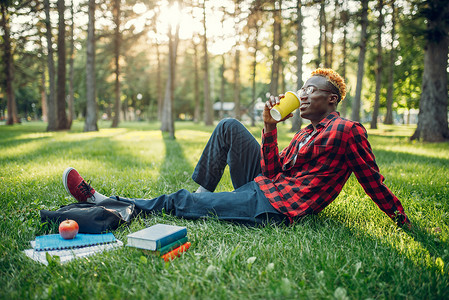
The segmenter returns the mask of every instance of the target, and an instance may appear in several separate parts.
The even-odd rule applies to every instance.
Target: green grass
[[[248,228],[211,219],[194,221],[178,219],[168,215],[139,218],[115,231],[116,238],[125,241],[128,233],[159,222],[187,226],[192,247],[185,255],[169,263],[164,263],[161,259],[127,247],[61,265],[53,263],[46,267],[27,258],[22,252],[37,235],[56,232],[54,227],[42,226],[39,217],[39,209],[52,209],[73,202],[61,185],[61,174],[66,167],[73,166],[102,193],[147,198],[183,188],[194,190],[197,186],[189,177],[213,128],[191,123],[176,123],[176,140],[167,139],[160,133],[158,124],[138,123],[124,123],[120,129],[108,129],[108,123],[102,123],[100,132],[82,133],[82,123],[75,123],[71,132],[46,133],[44,123],[30,123],[12,127],[0,126],[0,299],[50,299],[123,299],[146,298],[185,299],[192,298],[211,299],[441,299],[449,296],[449,144],[425,144],[408,142],[414,128],[401,126],[383,126],[377,130],[369,130],[371,143],[386,183],[401,200],[409,217],[415,226],[414,232],[408,233],[395,227],[392,221],[370,200],[352,175],[339,197],[319,215],[307,217],[292,226],[268,226],[264,228]],[[287,145],[292,136],[287,127],[280,127],[280,147]],[[226,172],[218,191],[232,190],[229,176]],[[260,127],[249,128],[256,137],[260,138]]]

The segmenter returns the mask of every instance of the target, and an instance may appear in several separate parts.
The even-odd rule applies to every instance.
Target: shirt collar
[[[331,121],[340,116],[340,113],[336,111],[330,113],[317,124],[317,130],[320,130],[320,128],[323,128],[327,126]],[[304,128],[307,133],[309,134],[313,132],[314,130],[313,126],[314,125],[310,124]]]

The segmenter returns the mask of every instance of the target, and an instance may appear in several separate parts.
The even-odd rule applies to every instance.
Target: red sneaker
[[[95,190],[90,186],[90,182],[86,182],[74,168],[70,167],[64,171],[62,180],[65,188],[69,194],[75,198],[79,202],[94,202],[96,197],[94,196]]]

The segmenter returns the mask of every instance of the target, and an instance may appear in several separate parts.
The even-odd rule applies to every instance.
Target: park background
[[[256,122],[267,96],[298,90],[314,68],[321,67],[333,68],[342,74],[348,84],[348,96],[338,107],[342,115],[356,121],[369,121],[372,129],[379,123],[419,124],[412,138],[427,141],[442,141],[449,138],[447,105],[448,101],[448,2],[444,0],[425,1],[407,0],[395,1],[377,0],[265,1],[261,0],[233,1],[121,1],[49,1],[18,1],[6,0],[1,2],[2,64],[0,95],[0,117],[8,124],[31,120],[45,120],[49,131],[70,129],[73,120],[85,119],[85,131],[98,130],[97,119],[111,120],[111,127],[118,127],[123,120],[161,121],[161,130],[175,136],[174,120],[191,120],[209,125],[225,116]],[[297,114],[292,121],[292,132],[299,129],[302,121]]]
[[[448,234],[449,218],[448,69],[448,1],[304,1],[48,1],[1,1],[0,26],[1,81],[0,88],[0,271],[1,299],[40,298],[214,298],[245,299],[276,298],[349,299],[370,298],[443,299],[449,294],[449,255]],[[332,67],[346,77],[349,93],[337,109],[347,118],[361,121],[367,129],[376,158],[387,184],[400,199],[414,227],[412,233],[398,228],[375,205],[352,176],[335,202],[317,216],[309,216],[289,227],[248,228],[211,220],[188,221],[165,215],[141,217],[113,233],[124,242],[128,233],[159,222],[187,226],[193,247],[184,255],[169,264],[135,249],[124,248],[61,266],[55,258],[46,268],[25,257],[22,252],[37,235],[58,232],[54,225],[40,223],[39,209],[54,209],[73,202],[61,184],[61,172],[68,166],[76,167],[100,192],[125,196],[150,197],[182,188],[197,189],[190,175],[216,122],[227,115],[241,119],[258,140],[261,134],[260,109],[267,96],[299,89],[315,67]],[[279,127],[279,148],[285,147],[299,127],[309,123],[296,116]],[[229,177],[226,173],[217,191],[233,190]]]

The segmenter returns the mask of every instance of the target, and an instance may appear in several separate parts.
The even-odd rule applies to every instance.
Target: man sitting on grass
[[[346,96],[346,86],[342,77],[331,69],[317,69],[298,92],[301,104],[299,109],[301,117],[310,120],[311,124],[296,133],[288,146],[279,153],[277,141],[277,121],[271,117],[270,110],[283,96],[270,98],[266,103],[263,113],[264,126],[261,146],[247,129],[238,120],[228,119],[221,120],[211,135],[191,178],[200,185],[195,194],[183,189],[171,194],[149,199],[125,198],[116,196],[110,197],[118,200],[133,203],[143,212],[168,212],[178,217],[194,219],[215,215],[218,219],[248,224],[263,224],[267,222],[282,223],[289,223],[308,214],[317,214],[333,201],[338,195],[352,172],[366,192],[378,206],[383,211],[400,226],[410,227],[410,223],[398,198],[383,184],[384,178],[380,173],[368,140],[366,131],[362,124],[341,118],[336,110],[338,103]],[[63,182],[67,191],[78,201],[100,202],[107,197],[97,192],[87,184],[75,169],[69,168],[64,171]],[[232,182],[235,190],[230,192],[213,193],[221,178],[227,164],[229,168]],[[290,118],[291,114],[279,122]]]

